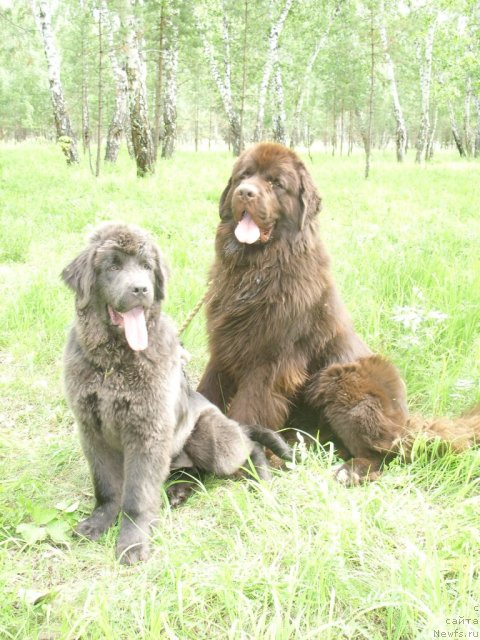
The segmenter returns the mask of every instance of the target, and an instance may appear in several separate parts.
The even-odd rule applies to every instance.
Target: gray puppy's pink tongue
[[[132,350],[137,351],[145,350],[148,346],[148,334],[146,324],[145,315],[143,307],[137,307],[127,312],[120,314],[123,317],[125,334],[127,341]]]
[[[234,232],[236,237],[239,242],[243,243],[252,244],[256,242],[260,237],[261,232],[258,226],[247,212],[245,212],[242,218],[236,227]]]

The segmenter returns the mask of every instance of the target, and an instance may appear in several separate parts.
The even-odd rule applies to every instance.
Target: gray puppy
[[[76,293],[76,318],[65,350],[64,373],[67,398],[77,421],[83,450],[88,461],[93,482],[96,503],[92,515],[77,526],[77,533],[94,540],[110,527],[121,509],[123,515],[116,553],[124,563],[128,564],[147,558],[149,550],[148,532],[158,514],[160,489],[171,467],[190,466],[222,476],[231,475],[244,465],[249,456],[261,477],[269,477],[263,449],[257,442],[262,442],[282,458],[291,459],[292,451],[277,434],[256,426],[244,427],[226,417],[204,397],[190,389],[182,369],[183,351],[172,323],[161,311],[166,276],[160,251],[146,232],[135,227],[108,222],[91,234],[89,246],[62,271],[63,280]]]

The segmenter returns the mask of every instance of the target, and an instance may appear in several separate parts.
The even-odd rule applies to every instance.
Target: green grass
[[[255,491],[246,483],[212,480],[182,508],[163,511],[150,562],[127,569],[114,559],[114,529],[96,543],[85,543],[59,533],[57,542],[50,532],[66,528],[89,511],[93,500],[88,473],[61,390],[61,356],[66,333],[73,314],[73,299],[58,277],[62,268],[83,246],[87,231],[103,219],[125,220],[148,228],[160,243],[171,269],[166,308],[179,325],[203,294],[212,258],[218,199],[233,162],[228,153],[178,153],[174,160],[159,163],[157,176],[139,181],[127,156],[94,180],[86,166],[67,168],[55,146],[32,143],[2,147],[0,157],[0,286],[0,473],[0,637],[39,640],[131,639],[406,640],[444,637],[434,632],[480,633],[476,619],[480,617],[480,498],[478,490],[479,452],[437,458],[419,447],[412,465],[395,461],[377,484],[348,490],[331,480],[331,467],[336,461],[331,451],[310,451],[304,462]],[[390,156],[377,154],[369,181],[362,179],[362,157],[336,158],[319,154],[306,160],[324,199],[320,228],[332,257],[336,279],[359,332],[373,348],[391,357],[406,379],[412,411],[454,415],[480,399],[480,184],[478,163],[456,161],[455,155],[439,155],[429,167],[397,166]],[[208,358],[203,313],[198,314],[182,338],[192,354],[189,373],[195,382]],[[24,525],[46,537],[43,541],[25,540]]]

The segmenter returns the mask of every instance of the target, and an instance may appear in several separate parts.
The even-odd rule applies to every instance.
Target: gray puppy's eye
[[[145,270],[152,270],[152,266],[148,263],[145,263],[142,265]]]
[[[121,269],[120,265],[116,264],[113,264],[108,267],[109,272],[110,271],[116,271]]]

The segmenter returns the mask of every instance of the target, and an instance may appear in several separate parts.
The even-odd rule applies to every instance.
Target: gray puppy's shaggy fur
[[[283,458],[291,458],[291,451],[276,434],[258,427],[243,427],[226,417],[204,397],[190,389],[182,369],[183,351],[172,323],[161,311],[166,276],[161,254],[149,235],[136,227],[113,223],[100,226],[91,236],[89,244],[62,272],[63,281],[76,293],[76,318],[65,349],[64,370],[66,394],[77,421],[83,450],[88,461],[93,482],[96,503],[92,515],[77,525],[77,533],[94,540],[111,526],[121,509],[124,515],[117,544],[117,555],[127,564],[146,558],[149,551],[148,532],[158,513],[160,486],[166,479],[170,469],[186,464],[222,476],[230,475],[239,469],[250,456],[261,477],[268,476],[263,450],[254,440],[270,446]]]

